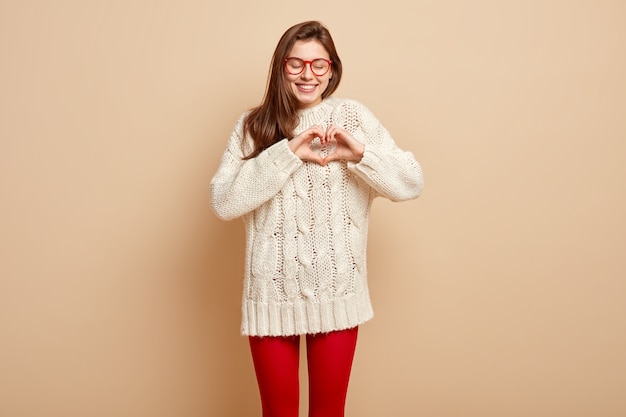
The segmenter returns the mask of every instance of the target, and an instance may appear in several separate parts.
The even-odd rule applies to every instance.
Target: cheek
[[[332,79],[328,78],[324,81],[324,90],[325,92],[328,88],[331,82],[331,80]]]
[[[298,77],[297,76],[293,76],[289,75],[284,77],[284,87],[287,89],[295,89],[295,83],[298,79]]]
[[[294,77],[286,76],[285,76],[283,80],[283,88],[286,90],[293,90],[295,87],[294,83],[295,79],[292,78]]]

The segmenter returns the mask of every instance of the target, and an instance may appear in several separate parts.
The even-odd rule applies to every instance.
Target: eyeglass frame
[[[297,57],[288,57],[284,59],[284,67],[288,74],[293,75],[299,75],[303,73],[306,69],[307,63],[311,71],[315,76],[323,76],[327,74],[330,70],[332,66],[332,61],[324,58],[318,58],[308,61],[302,59]],[[294,73],[290,72],[287,68],[287,61],[291,59],[297,59],[303,63],[302,69],[299,73]],[[313,68],[312,63],[319,60],[322,60],[328,63],[328,68],[324,73],[320,74],[316,73]]]

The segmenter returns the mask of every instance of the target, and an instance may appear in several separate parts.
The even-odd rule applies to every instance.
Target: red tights
[[[358,327],[350,329],[306,336],[309,383],[309,417],[343,417],[350,373],[357,340]],[[249,337],[252,356],[260,392],[263,412],[263,417],[297,417],[299,410],[299,370],[300,336],[290,336],[286,337]]]

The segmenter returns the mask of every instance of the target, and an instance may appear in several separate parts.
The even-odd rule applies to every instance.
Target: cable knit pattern
[[[302,161],[289,149],[287,139],[282,139],[249,161],[241,158],[251,151],[251,142],[243,138],[242,130],[244,114],[237,121],[218,169],[211,182],[211,207],[219,218],[226,220],[242,217],[246,227],[246,250],[241,331],[243,335],[269,336],[317,333],[351,328],[372,319],[373,313],[367,284],[366,255],[369,210],[373,201],[378,195],[397,202],[418,197],[423,187],[423,178],[420,166],[411,153],[398,148],[388,132],[368,109],[357,101],[330,97],[315,107],[301,111],[296,135],[310,126],[319,125],[325,129],[332,124],[344,128],[365,145],[365,151],[360,163],[331,162],[326,166]],[[332,147],[321,148],[317,138],[311,146],[324,155],[332,152]]]

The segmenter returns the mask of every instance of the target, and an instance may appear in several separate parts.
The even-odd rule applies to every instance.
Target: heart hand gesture
[[[311,142],[316,138],[323,138],[325,134],[324,130],[319,126],[316,125],[309,128],[293,138],[289,142],[289,147],[294,154],[298,156],[301,160],[315,162],[320,165],[324,165],[324,160],[319,153],[315,152],[311,147]]]
[[[321,142],[322,144],[335,143],[335,150],[323,159],[323,165],[333,161],[342,160],[354,162],[358,162],[362,159],[365,148],[364,144],[353,137],[351,133],[346,130],[333,125],[331,125],[327,130],[325,135]]]
[[[346,130],[333,125],[329,126],[325,133],[321,126],[315,125],[304,131],[289,141],[289,146],[292,152],[304,161],[316,162],[320,165],[324,166],[329,162],[342,160],[346,161],[359,162],[363,155],[365,149],[364,144],[355,139],[350,132]],[[318,153],[311,148],[311,143],[315,138],[319,138],[321,147],[334,145],[334,150],[324,158]]]

